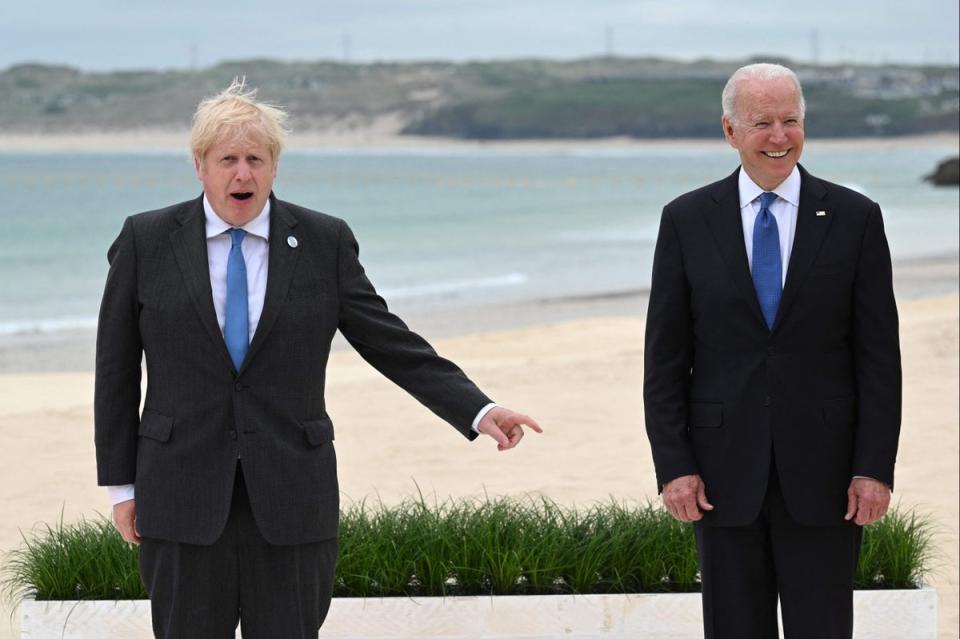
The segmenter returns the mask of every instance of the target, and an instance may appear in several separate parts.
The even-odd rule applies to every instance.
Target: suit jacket
[[[810,525],[841,524],[847,502],[846,491],[853,476],[860,475],[882,480],[892,487],[901,413],[901,375],[897,312],[893,295],[890,257],[878,204],[851,190],[816,178],[800,167],[801,187],[796,232],[782,297],[772,330],[765,324],[756,295],[746,254],[739,204],[738,173],[677,198],[664,208],[655,253],[645,340],[645,415],[659,486],[679,476],[700,473],[715,510],[705,515],[704,524],[744,525],[756,519],[764,498],[773,454],[787,508],[796,521]]]
[[[268,277],[262,313],[243,366],[235,371],[216,319],[209,278],[202,198],[129,217],[108,253],[110,265],[98,324],[95,397],[95,437],[99,485],[135,484],[138,531],[145,537],[208,545],[219,537],[228,515],[239,454],[253,513],[263,536],[273,544],[305,543],[337,536],[339,505],[333,426],[324,402],[325,369],[333,336],[338,329],[366,360],[470,439],[477,437],[470,426],[478,411],[490,401],[454,364],[440,356],[388,309],[363,272],[354,235],[343,221],[271,197]],[[142,415],[140,411],[141,357],[146,360],[147,382]]]

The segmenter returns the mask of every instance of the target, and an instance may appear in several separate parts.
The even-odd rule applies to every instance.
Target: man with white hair
[[[879,206],[863,195],[812,176],[798,162],[803,148],[805,104],[800,83],[792,70],[774,64],[753,64],[735,71],[724,88],[722,125],[727,142],[739,152],[741,166],[725,179],[680,196],[664,208],[655,254],[646,333],[644,396],[646,424],[663,501],[675,519],[694,523],[701,574],[705,636],[710,639],[773,639],[778,636],[777,603],[779,598],[786,638],[848,638],[852,636],[852,588],[863,526],[882,518],[890,501],[900,425],[901,377],[897,314],[892,287],[891,263]]]
[[[151,601],[154,634],[160,639],[232,639],[239,621],[244,639],[315,639],[330,605],[336,563],[339,503],[333,424],[325,409],[325,367],[336,330],[371,364],[471,440],[484,433],[497,441],[499,451],[511,449],[522,439],[524,423],[539,433],[535,420],[493,404],[456,365],[440,356],[388,309],[367,278],[358,257],[358,244],[344,221],[277,199],[271,191],[285,135],[283,111],[261,102],[237,80],[227,90],[201,103],[192,122],[191,150],[203,193],[193,200],[129,217],[108,253],[110,265],[98,323],[95,398],[95,436],[99,485],[110,486],[115,526],[126,541],[140,544],[140,572]],[[148,369],[146,393],[140,414],[141,358]],[[389,437],[403,436],[389,424],[376,424]]]

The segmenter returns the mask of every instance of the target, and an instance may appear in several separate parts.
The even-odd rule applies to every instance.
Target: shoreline
[[[468,336],[513,329],[522,329],[560,322],[598,317],[614,317],[640,319],[644,318],[649,290],[642,288],[581,295],[572,295],[504,303],[485,303],[479,300],[452,304],[426,303],[421,300],[388,301],[389,307],[412,328],[429,340]],[[59,331],[18,333],[0,336],[0,374],[59,372],[90,372],[94,369],[96,328],[78,328]],[[894,261],[894,286],[898,302],[918,299],[935,298],[960,292],[960,253]],[[333,345],[333,351],[350,350],[346,340],[337,332]]]
[[[717,139],[640,139],[623,137],[580,139],[548,139],[474,140],[441,137],[404,135],[377,127],[346,132],[303,131],[291,133],[288,150],[296,152],[327,151],[414,152],[419,150],[436,151],[547,152],[569,152],[599,150],[620,150],[685,147],[690,149],[725,147],[726,143],[720,136],[719,123]],[[146,129],[117,132],[35,133],[13,133],[0,136],[0,152],[181,152],[187,155],[189,147],[189,130]],[[952,146],[960,146],[960,133],[934,133],[899,137],[831,138],[808,138],[807,143],[830,148],[857,148],[882,149]]]

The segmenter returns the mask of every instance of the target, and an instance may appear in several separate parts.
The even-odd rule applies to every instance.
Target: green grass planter
[[[497,498],[478,501],[448,501],[433,505],[420,498],[391,507],[360,502],[342,511],[335,597],[411,597],[485,595],[539,595],[692,592],[700,590],[692,526],[675,521],[660,506],[632,506],[610,502],[585,509],[565,508],[548,499]],[[3,568],[3,590],[14,602],[28,596],[40,600],[114,600],[147,598],[138,574],[137,548],[123,542],[108,519],[39,527],[24,537],[23,546],[9,553]],[[879,522],[866,528],[856,580],[857,589],[915,589],[931,569],[931,523],[913,512],[893,510]]]

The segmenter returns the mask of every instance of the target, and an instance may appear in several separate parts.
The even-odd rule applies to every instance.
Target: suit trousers
[[[328,611],[332,594],[338,546],[336,538],[319,542],[285,546],[270,545],[261,535],[254,520],[243,478],[242,468],[238,462],[230,513],[223,533],[217,541],[207,546],[144,538],[140,546],[140,573],[151,601],[153,631],[157,639],[233,639],[239,622],[244,639],[315,639]]]
[[[835,526],[805,526],[793,520],[786,508],[775,465],[772,461],[765,502],[756,521],[743,527],[722,527],[696,523],[695,532],[701,575],[705,639],[778,639],[777,603],[779,598],[785,639],[851,639],[853,630],[853,586],[863,529],[851,522],[842,522]]]

